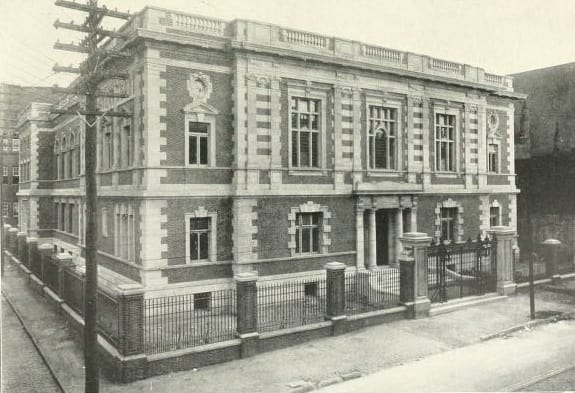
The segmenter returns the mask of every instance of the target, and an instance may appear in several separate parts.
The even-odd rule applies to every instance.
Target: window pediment
[[[193,113],[198,114],[217,115],[219,112],[212,106],[206,103],[200,102],[192,102],[188,104],[182,109],[184,113],[187,113],[191,114]]]

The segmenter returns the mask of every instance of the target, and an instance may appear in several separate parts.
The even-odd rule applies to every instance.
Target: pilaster
[[[431,184],[430,149],[431,149],[430,128],[430,102],[428,98],[423,98],[422,103],[423,107],[422,108],[423,124],[422,128],[423,140],[423,185],[424,189],[429,188]]]

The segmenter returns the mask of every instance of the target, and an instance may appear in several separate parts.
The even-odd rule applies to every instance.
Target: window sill
[[[403,174],[403,172],[398,170],[392,169],[370,169],[367,171],[367,175],[371,177],[401,177]]]
[[[328,171],[322,168],[304,168],[290,167],[288,171],[288,175],[293,176],[326,176],[328,175]]]
[[[450,178],[458,178],[460,177],[460,173],[456,172],[434,172],[434,175],[437,177]]]

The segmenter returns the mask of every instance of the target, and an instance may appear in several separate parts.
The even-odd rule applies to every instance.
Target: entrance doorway
[[[391,245],[389,243],[389,233],[388,216],[392,210],[386,209],[380,209],[376,211],[376,231],[377,253],[377,265],[380,266],[385,265],[389,265],[389,250]]]

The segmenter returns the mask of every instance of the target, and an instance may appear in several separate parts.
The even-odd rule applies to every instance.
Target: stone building
[[[51,90],[47,87],[23,86],[0,83],[0,162],[2,169],[1,199],[0,205],[3,222],[14,226],[18,224],[18,212],[19,214],[18,201],[16,195],[18,191],[18,184],[20,179],[19,150],[20,142],[16,130],[16,126],[18,119],[18,114],[33,100],[40,100],[44,102],[54,102],[56,97],[51,94]]]
[[[525,97],[514,92],[511,78],[486,73],[482,68],[357,42],[247,20],[224,21],[147,6],[121,29],[130,36],[123,44],[113,39],[109,44],[132,54],[116,66],[130,73],[127,82],[107,81],[105,88],[128,92],[130,98],[101,102],[101,108],[133,114],[129,117],[101,117],[98,128],[99,240],[99,263],[108,276],[142,282],[149,296],[181,292],[205,293],[233,285],[233,276],[239,272],[256,271],[262,280],[312,275],[322,271],[326,262],[339,261],[351,268],[395,268],[401,245],[398,238],[405,231],[420,231],[453,243],[475,237],[493,225],[516,226],[516,195],[514,161],[514,101]],[[27,175],[18,194],[26,216],[25,231],[82,260],[85,222],[83,150],[84,122],[76,116],[50,116],[49,107],[38,103],[21,119],[22,157]],[[62,100],[60,107],[74,106],[74,101]]]

